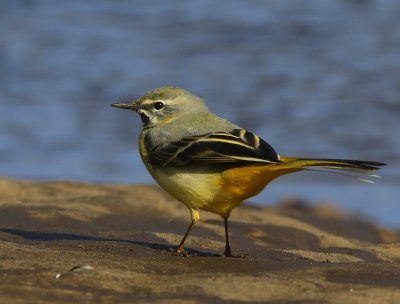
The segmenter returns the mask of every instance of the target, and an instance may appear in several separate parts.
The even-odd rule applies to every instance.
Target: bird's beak
[[[135,111],[139,110],[138,109],[138,105],[134,102],[130,103],[115,103],[111,104],[111,106],[124,109],[129,109]]]

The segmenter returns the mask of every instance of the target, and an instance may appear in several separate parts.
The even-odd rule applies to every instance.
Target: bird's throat
[[[143,125],[143,127],[147,127],[150,123],[150,120],[148,116],[143,112],[139,112]]]

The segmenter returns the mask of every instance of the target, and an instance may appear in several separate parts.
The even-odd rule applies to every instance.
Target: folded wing
[[[150,164],[162,166],[210,165],[237,163],[280,163],[278,155],[271,146],[256,135],[243,129],[236,129],[230,132],[213,132],[198,136],[189,136],[165,145],[155,147],[150,153],[149,158]]]

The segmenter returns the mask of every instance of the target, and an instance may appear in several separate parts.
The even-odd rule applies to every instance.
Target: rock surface
[[[128,185],[103,185],[72,182],[41,182],[17,181],[4,178],[0,180],[0,295],[2,303],[93,303],[141,302],[184,303],[231,303],[254,302],[283,303],[400,303],[400,233],[378,227],[370,223],[346,216],[328,209],[294,205],[269,208],[244,204],[233,211],[230,223],[231,243],[233,254],[245,254],[245,258],[227,258],[216,256],[224,251],[224,233],[222,220],[217,216],[203,212],[200,221],[187,241],[189,257],[173,256],[168,249],[178,243],[189,222],[189,213],[185,207],[154,186]]]

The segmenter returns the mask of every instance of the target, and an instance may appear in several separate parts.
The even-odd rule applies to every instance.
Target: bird
[[[232,210],[245,200],[258,194],[273,180],[280,176],[304,170],[352,170],[367,174],[375,171],[386,164],[381,162],[357,160],[292,157],[279,155],[271,145],[255,134],[211,112],[202,98],[182,88],[169,86],[153,89],[138,99],[127,103],[112,103],[113,107],[132,110],[140,115],[143,126],[138,142],[139,153],[149,173],[162,188],[190,210],[191,222],[178,246],[174,249],[174,253],[183,256],[188,256],[184,244],[192,228],[200,218],[199,209],[220,215],[224,221],[225,235],[225,245],[224,256],[233,257],[229,240],[228,220]]]

